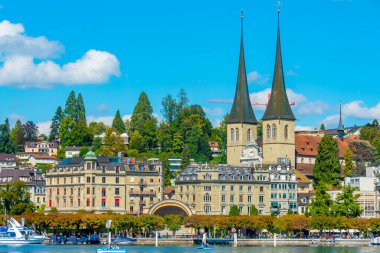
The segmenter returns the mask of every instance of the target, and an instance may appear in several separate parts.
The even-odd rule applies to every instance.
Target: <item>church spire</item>
[[[286,91],[285,84],[283,69],[282,60],[281,48],[280,35],[280,10],[278,10],[278,23],[277,38],[276,53],[274,73],[271,94],[267,108],[262,119],[265,120],[281,119],[288,120],[295,120],[295,117],[290,106]]]
[[[342,113],[341,102],[340,104],[340,108],[339,123],[337,130],[339,139],[341,139],[343,142],[344,136],[344,126],[342,120]]]
[[[241,32],[240,53],[239,60],[238,75],[235,95],[233,105],[229,116],[228,123],[230,124],[234,123],[238,123],[257,124],[257,121],[253,111],[249,95],[247,80],[246,70],[245,65],[244,50],[243,27],[243,20],[244,18],[243,13],[243,9],[241,12]]]

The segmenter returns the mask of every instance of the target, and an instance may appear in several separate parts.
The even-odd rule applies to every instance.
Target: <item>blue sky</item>
[[[185,88],[192,103],[202,105],[215,125],[230,110],[231,104],[209,104],[208,99],[233,99],[236,82],[240,33],[240,8],[245,10],[244,28],[246,63],[249,80],[249,89],[255,102],[264,102],[271,84],[274,62],[277,13],[277,1],[242,0],[230,1],[171,1],[83,1],[51,1],[43,0],[33,1],[9,0],[0,2],[0,120],[21,118],[39,123],[41,132],[46,132],[57,106],[63,105],[70,90],[82,93],[86,104],[88,119],[109,122],[118,108],[126,118],[131,114],[140,92],[146,91],[156,113],[159,117],[162,98],[169,93],[175,95],[180,88]],[[380,0],[293,0],[283,2],[281,17],[281,27],[283,60],[289,97],[297,105],[293,107],[298,127],[318,127],[322,121],[329,127],[336,127],[340,99],[342,100],[345,125],[363,124],[376,118],[380,119],[380,100],[377,95],[380,91],[380,46]],[[261,118],[264,106],[254,106],[256,117]]]

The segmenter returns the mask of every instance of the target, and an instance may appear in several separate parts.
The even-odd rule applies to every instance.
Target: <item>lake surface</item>
[[[380,246],[350,247],[320,247],[316,246],[304,247],[298,247],[284,246],[273,248],[275,247],[265,247],[253,246],[251,247],[239,247],[235,248],[231,247],[217,247],[213,250],[207,251],[205,252],[229,253],[227,252],[244,253],[321,253],[371,253],[380,252]],[[10,246],[0,245],[0,253],[45,253],[68,252],[84,253],[95,252],[97,248],[102,246],[90,246],[82,245],[84,246],[46,245],[32,245]],[[198,253],[203,251],[195,248],[197,247],[171,246],[156,247],[150,246],[126,246],[128,253],[143,253],[147,252],[154,253]]]

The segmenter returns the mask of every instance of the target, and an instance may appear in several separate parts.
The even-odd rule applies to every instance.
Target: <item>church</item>
[[[255,166],[259,164],[280,164],[290,166],[294,169],[295,163],[295,117],[290,106],[286,90],[282,61],[280,33],[280,11],[278,11],[278,23],[275,62],[273,79],[270,98],[264,114],[262,118],[262,136],[258,136],[258,129],[259,125],[252,107],[248,87],[244,51],[243,22],[243,15],[241,18],[241,34],[240,51],[237,81],[235,95],[232,107],[227,124],[227,164],[234,166]],[[262,144],[262,148],[257,144],[259,137]]]

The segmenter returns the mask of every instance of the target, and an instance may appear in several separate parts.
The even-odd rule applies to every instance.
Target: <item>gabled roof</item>
[[[245,64],[244,51],[243,28],[243,15],[241,21],[241,34],[240,51],[239,62],[237,83],[233,105],[229,117],[228,122],[229,124],[238,123],[256,124],[258,123],[252,108],[251,102],[248,89],[246,70]]]
[[[265,120],[281,119],[286,120],[295,120],[295,117],[290,106],[286,91],[285,84],[283,69],[282,60],[281,49],[280,36],[280,32],[279,15],[278,17],[278,23],[277,40],[276,53],[274,73],[271,94],[267,108],[262,119]]]

